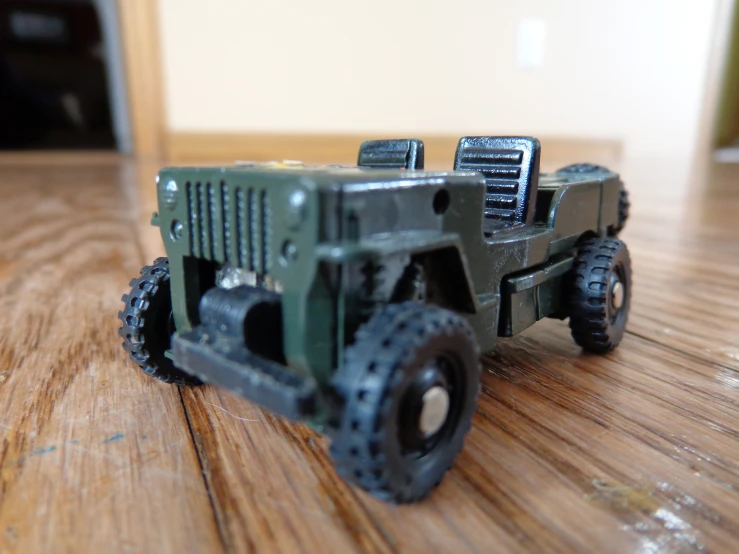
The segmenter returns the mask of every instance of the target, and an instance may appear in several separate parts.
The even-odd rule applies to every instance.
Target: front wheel
[[[571,334],[576,343],[584,349],[593,353],[604,354],[616,347],[621,341],[624,335],[630,307],[632,290],[630,257],[625,243],[615,238],[590,238],[583,242],[579,249],[571,276],[569,310]]]
[[[199,379],[178,369],[166,355],[171,346],[171,338],[174,331],[170,285],[169,263],[167,258],[157,258],[153,265],[142,268],[139,277],[130,281],[131,291],[121,297],[125,307],[118,315],[122,324],[118,334],[124,339],[123,346],[130,356],[131,360],[150,376],[165,382],[178,385],[194,385],[202,383]]]
[[[331,447],[332,456],[340,475],[379,498],[396,503],[412,502],[423,498],[439,483],[461,449],[475,412],[480,376],[479,351],[471,329],[463,318],[447,310],[414,302],[388,305],[357,331],[356,342],[346,350],[344,366],[335,375],[334,388],[344,404]]]

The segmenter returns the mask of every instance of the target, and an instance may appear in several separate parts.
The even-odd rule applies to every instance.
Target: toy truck
[[[591,164],[571,165],[552,174],[539,174],[540,143],[529,137],[463,137],[458,144],[453,172],[424,172],[421,140],[366,141],[360,148],[358,167],[305,167],[297,163],[243,164],[232,167],[163,169],[157,177],[158,211],[151,220],[159,229],[168,255],[143,268],[123,300],[120,334],[130,358],[152,377],[177,385],[207,383],[222,386],[275,413],[303,422],[330,436],[332,460],[341,476],[383,500],[399,503],[420,500],[439,483],[461,449],[475,412],[481,374],[479,354],[494,349],[498,337],[514,336],[543,318],[568,319],[574,341],[587,351],[603,355],[618,345],[624,335],[632,291],[630,260],[626,245],[617,236],[628,216],[628,198],[618,174]]]

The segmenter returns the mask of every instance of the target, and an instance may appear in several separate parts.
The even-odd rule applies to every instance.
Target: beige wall
[[[225,132],[405,132],[413,134],[529,133],[549,136],[622,138],[628,155],[690,156],[695,145],[717,0],[454,0],[371,0],[273,0],[266,2],[239,0],[160,0],[168,125],[172,131]],[[544,64],[538,69],[519,69],[516,64],[516,34],[519,21],[527,16],[545,19],[548,31]]]

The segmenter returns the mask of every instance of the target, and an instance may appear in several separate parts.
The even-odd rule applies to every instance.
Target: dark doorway
[[[101,21],[96,4],[91,0],[8,0],[0,2],[0,149],[114,149],[116,145],[109,91],[108,65]]]

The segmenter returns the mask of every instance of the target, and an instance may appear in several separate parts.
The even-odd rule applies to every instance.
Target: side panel
[[[573,267],[574,257],[566,256],[540,267],[515,275],[507,277],[502,286],[503,298],[500,320],[499,332],[500,336],[514,336],[543,318],[553,316],[559,313],[562,307],[562,287],[564,276]]]
[[[620,193],[623,185],[618,177],[614,177],[605,181],[602,186],[602,200],[600,216],[600,229],[607,229],[609,226],[616,225],[618,221]]]
[[[486,353],[491,352],[497,344],[500,306],[499,301],[501,295],[496,295],[494,299],[494,303],[491,303],[485,311],[480,312],[466,316],[468,321],[474,330],[481,353]]]
[[[455,310],[471,312],[484,308],[478,296],[473,293],[469,265],[466,257],[462,251],[459,239],[456,235],[434,232],[412,233],[408,232],[394,240],[378,239],[368,239],[356,242],[328,243],[320,245],[316,252],[318,259],[323,262],[344,266],[355,279],[344,282],[344,294],[350,292],[352,282],[368,283],[372,281],[369,277],[376,277],[383,281],[382,286],[392,292],[392,283],[384,281],[390,277],[384,273],[388,265],[393,266],[398,270],[393,273],[399,275],[410,260],[426,260],[426,268],[449,280],[449,286],[455,286],[454,297],[458,299],[454,306]]]
[[[460,291],[456,296],[462,300],[455,306],[456,310],[471,312],[480,308],[477,298],[471,264],[480,263],[468,256],[467,247],[474,243],[477,251],[482,247],[482,224],[484,189],[482,177],[475,174],[439,175],[419,183],[398,181],[384,186],[373,184],[345,187],[342,228],[346,230],[343,243],[331,245],[325,244],[320,247],[324,256],[341,262],[375,260],[381,267],[389,257],[422,255],[427,260],[434,260],[430,268],[438,279],[450,281]],[[446,264],[456,272],[452,275],[436,269]],[[446,232],[449,222],[461,232]],[[455,223],[462,223],[465,227],[461,228]],[[461,237],[466,241],[463,247]]]
[[[435,275],[430,275],[433,281],[462,292],[467,301],[453,303],[456,310],[466,313],[482,350],[488,351],[494,348],[497,339],[501,280],[505,275],[544,263],[549,258],[552,230],[542,225],[512,228],[487,236],[482,232],[485,201],[485,184],[482,178],[466,176],[462,178],[448,178],[409,189],[397,188],[392,195],[365,195],[358,190],[347,195],[345,210],[347,214],[346,228],[356,228],[355,242],[320,246],[326,257],[348,261],[363,259],[381,260],[393,255],[402,254],[432,256],[435,261],[440,254],[445,261],[432,264]],[[597,227],[599,195],[593,208]],[[464,271],[450,271],[459,267]],[[449,300],[443,297],[442,305]]]
[[[454,232],[463,238],[462,250],[467,261],[473,285],[477,312],[467,317],[474,330],[481,350],[487,352],[494,349],[499,332],[499,314],[502,306],[501,297],[501,282],[504,276],[543,263],[549,258],[552,230],[544,226],[518,227],[500,231],[485,236],[483,232],[483,220],[485,196],[485,186],[482,182],[477,186],[465,186],[453,188],[450,208],[444,218],[444,232]]]
[[[493,329],[492,338],[497,325],[498,294],[492,294],[482,297],[474,294],[467,261],[456,235],[443,235],[437,232],[414,233],[408,232],[393,240],[382,239],[326,244],[320,246],[317,253],[322,261],[321,266],[341,268],[341,292],[338,296],[336,343],[342,345],[351,342],[354,333],[360,324],[365,321],[381,306],[391,301],[402,301],[410,297],[397,298],[398,291],[404,291],[403,278],[408,276],[407,270],[418,270],[424,279],[426,299],[431,302],[454,310],[466,315],[474,326],[484,318],[486,328]],[[485,343],[484,337],[481,341],[481,348]]]
[[[601,200],[602,186],[600,181],[592,181],[590,182],[562,185],[554,195],[550,209],[548,221],[548,225],[553,231],[551,250],[551,254],[563,252],[573,247],[577,239],[585,232],[593,231],[599,234],[605,234],[605,227],[601,227]]]
[[[485,286],[490,270],[490,263],[488,251],[488,245],[483,234],[483,223],[486,187],[482,176],[477,183],[449,187],[450,199],[449,207],[442,220],[442,228],[445,233],[454,233],[462,238],[463,251],[468,260],[470,273],[475,293],[492,292]]]

